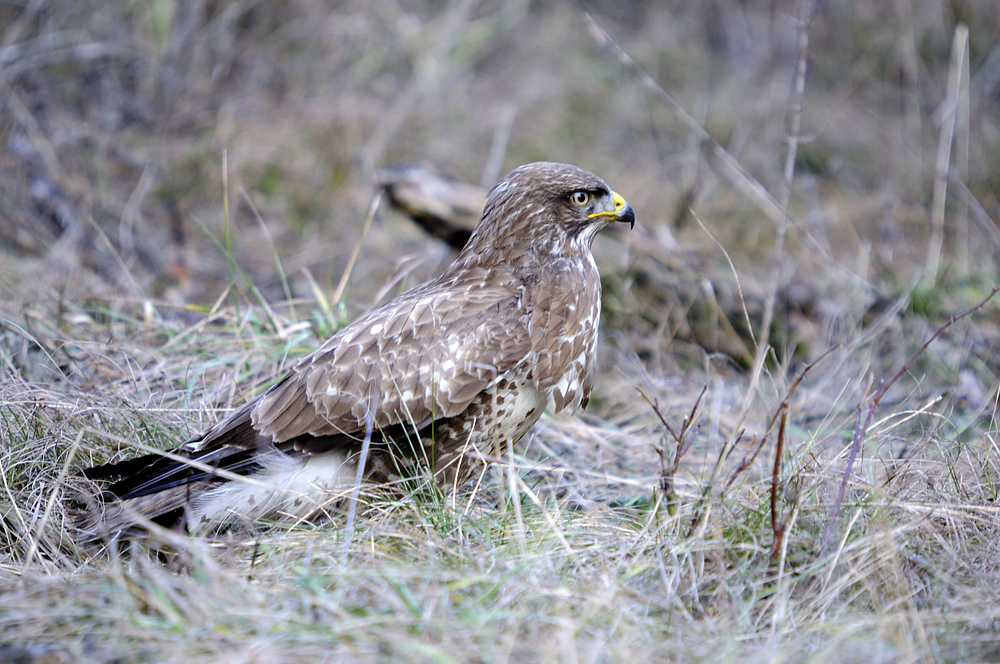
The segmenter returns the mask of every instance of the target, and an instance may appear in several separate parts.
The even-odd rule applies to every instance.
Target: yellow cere
[[[614,211],[604,211],[593,213],[588,215],[588,218],[592,218],[598,216],[608,216],[610,217],[615,216],[627,207],[627,203],[623,197],[616,192],[611,192],[614,204]]]

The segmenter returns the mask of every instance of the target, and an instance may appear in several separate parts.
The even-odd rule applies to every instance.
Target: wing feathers
[[[308,434],[325,435],[363,431],[369,409],[374,426],[383,427],[422,421],[432,415],[449,417],[461,413],[480,392],[524,359],[532,349],[526,314],[516,291],[507,286],[492,284],[469,286],[469,298],[464,299],[426,287],[417,288],[386,307],[353,324],[324,344],[319,351],[303,359],[288,378],[263,396],[253,415],[254,425],[277,442]]]

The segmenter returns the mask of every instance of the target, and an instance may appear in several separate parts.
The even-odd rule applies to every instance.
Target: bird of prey
[[[498,457],[530,430],[546,408],[554,413],[586,407],[594,380],[601,299],[600,279],[590,246],[597,233],[614,222],[635,223],[633,209],[598,176],[572,165],[538,161],[513,170],[489,191],[481,220],[457,258],[440,276],[403,294],[346,327],[296,363],[288,375],[205,432],[173,451],[91,468],[85,475],[112,481],[102,494],[100,511],[87,524],[94,536],[112,536],[147,520],[200,532],[227,522],[312,515],[334,493],[365,483],[388,483],[430,472],[446,492],[452,492],[489,459]]]

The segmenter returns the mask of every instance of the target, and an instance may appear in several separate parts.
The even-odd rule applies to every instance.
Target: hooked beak
[[[616,192],[611,191],[614,205],[614,211],[604,211],[591,214],[588,217],[604,216],[613,218],[614,221],[626,223],[630,224],[630,228],[634,230],[635,218],[633,210],[623,197]]]
[[[622,196],[617,193],[612,191],[615,208],[615,220],[619,222],[630,223],[630,230],[634,228],[635,220],[635,216],[631,207]]]

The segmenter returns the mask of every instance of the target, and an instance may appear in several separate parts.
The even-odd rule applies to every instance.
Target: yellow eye
[[[577,191],[571,194],[570,198],[573,204],[581,207],[587,205],[593,200],[593,196],[590,192],[582,191]]]

